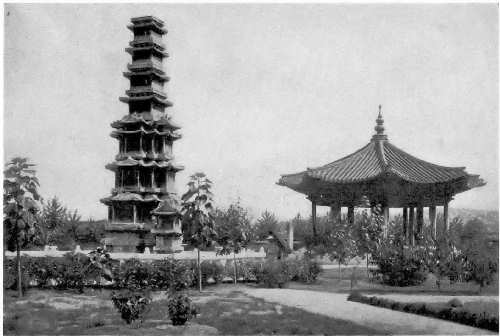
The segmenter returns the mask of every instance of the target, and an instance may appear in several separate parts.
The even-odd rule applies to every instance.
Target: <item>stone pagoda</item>
[[[113,130],[110,136],[118,140],[119,150],[114,161],[105,167],[115,173],[115,185],[110,196],[101,200],[108,208],[108,222],[105,227],[105,248],[113,252],[143,252],[147,249],[161,253],[182,250],[181,239],[180,206],[175,187],[175,173],[184,168],[174,163],[172,152],[173,142],[181,137],[177,132],[180,127],[173,122],[166,109],[172,105],[164,91],[164,86],[169,80],[163,69],[163,59],[168,57],[162,38],[167,32],[162,21],[152,16],[131,18],[131,25],[127,26],[135,35],[125,50],[132,56],[132,62],[127,65],[128,70],[122,74],[130,81],[130,88],[120,100],[128,105],[128,114],[111,124]]]

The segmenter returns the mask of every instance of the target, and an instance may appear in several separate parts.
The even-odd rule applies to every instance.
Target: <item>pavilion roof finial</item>
[[[373,137],[372,139],[375,140],[387,140],[387,136],[388,135],[384,134],[385,127],[384,126],[384,119],[383,119],[381,111],[382,105],[379,105],[379,111],[378,116],[376,120],[376,124],[377,124],[374,129],[375,129],[376,133]]]

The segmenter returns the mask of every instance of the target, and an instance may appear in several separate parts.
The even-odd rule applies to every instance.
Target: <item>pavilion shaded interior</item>
[[[384,228],[387,228],[390,208],[403,208],[403,217],[404,233],[410,244],[415,244],[415,238],[421,234],[424,223],[424,208],[428,206],[429,220],[433,235],[437,237],[436,226],[436,207],[443,206],[444,231],[448,230],[449,217],[448,212],[448,204],[457,194],[486,184],[478,175],[468,174],[463,167],[445,167],[424,161],[407,153],[390,143],[384,131],[384,122],[379,105],[379,114],[376,120],[375,133],[368,144],[355,152],[338,160],[316,168],[310,168],[299,173],[282,175],[278,183],[300,193],[305,194],[312,204],[313,229],[315,230],[316,214],[316,206],[330,206],[331,220],[340,220],[341,208],[346,206],[348,222],[354,222],[354,207],[371,208],[377,206],[382,209],[384,220]]]

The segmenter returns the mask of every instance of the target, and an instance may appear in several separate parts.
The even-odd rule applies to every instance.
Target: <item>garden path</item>
[[[494,334],[492,332],[442,320],[372,306],[360,303],[347,301],[347,294],[312,291],[305,290],[244,288],[246,294],[263,299],[269,302],[273,302],[302,309],[311,312],[324,315],[335,318],[349,321],[392,334],[412,334],[427,335],[431,334],[440,335],[477,335]]]

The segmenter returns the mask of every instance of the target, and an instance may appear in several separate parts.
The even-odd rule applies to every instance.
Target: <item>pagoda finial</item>
[[[373,137],[374,140],[387,140],[387,135],[384,134],[385,127],[384,126],[384,119],[383,119],[381,111],[382,105],[379,105],[379,111],[378,116],[376,120],[376,124],[377,124],[374,129],[375,129],[376,133]]]

